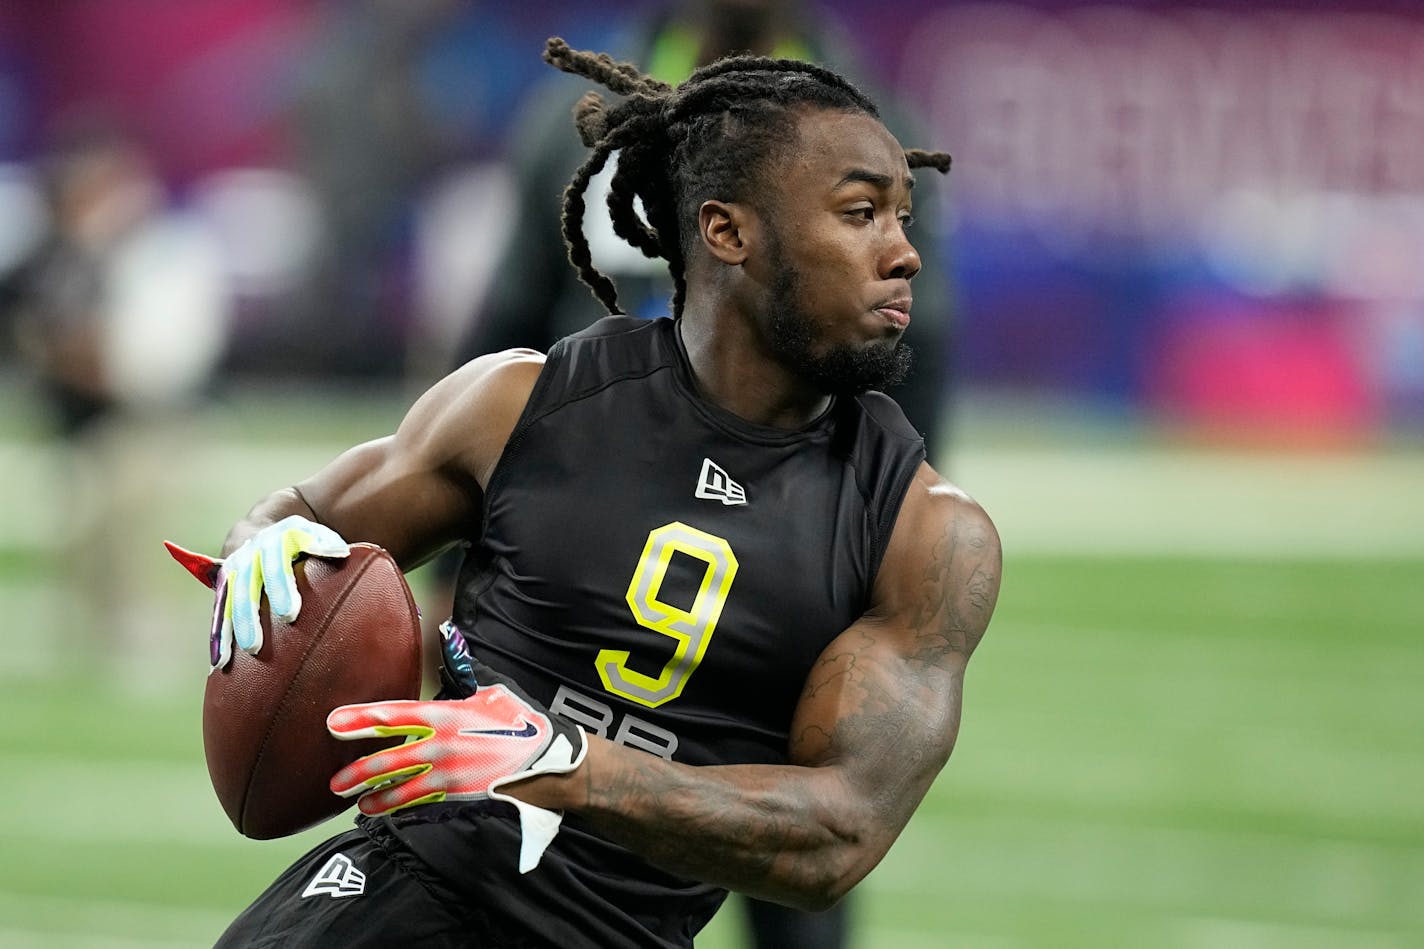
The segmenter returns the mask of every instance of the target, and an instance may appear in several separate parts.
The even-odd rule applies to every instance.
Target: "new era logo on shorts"
[[[746,496],[743,487],[732,479],[727,472],[709,458],[704,459],[694,497],[719,501],[724,505],[733,505],[746,504]]]
[[[332,856],[311,880],[302,894],[301,899],[322,894],[337,898],[361,895],[364,891],[365,883],[365,874],[357,868],[347,856],[339,853]]]

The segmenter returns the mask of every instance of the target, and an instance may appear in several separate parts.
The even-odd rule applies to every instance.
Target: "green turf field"
[[[1358,459],[1183,455],[1114,443],[1075,453],[1040,445],[977,445],[969,432],[955,475],[997,515],[1007,551],[1001,607],[969,674],[963,735],[953,760],[897,846],[856,893],[859,949],[938,947],[1280,947],[1408,947],[1424,945],[1424,541],[1419,455]],[[313,837],[262,843],[241,840],[225,821],[207,784],[198,729],[203,643],[193,644],[191,668],[142,680],[117,674],[102,640],[65,627],[65,591],[47,535],[46,482],[21,431],[0,452],[6,483],[37,495],[0,513],[0,605],[5,625],[0,671],[0,853],[0,947],[195,947],[210,944],[229,918]],[[384,408],[320,423],[321,438],[295,423],[276,436],[255,429],[242,413],[207,427],[182,460],[203,478],[177,478],[161,487],[159,535],[204,545],[258,492],[304,473],[309,463],[386,417]],[[723,949],[738,945],[734,912],[719,916],[698,946]],[[201,621],[200,591],[174,579],[173,594]],[[1230,519],[1207,517],[1225,503]]]

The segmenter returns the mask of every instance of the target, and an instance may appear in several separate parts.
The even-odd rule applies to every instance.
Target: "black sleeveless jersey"
[[[531,696],[592,733],[688,765],[785,762],[791,717],[813,663],[828,643],[862,615],[905,491],[924,456],[922,441],[891,399],[878,393],[834,400],[826,414],[805,428],[790,432],[750,424],[699,398],[674,320],[610,317],[554,346],[487,488],[483,526],[462,567],[453,618],[480,659],[519,682]],[[522,926],[561,946],[686,946],[726,895],[719,889],[673,877],[593,835],[571,814],[537,870],[499,880],[486,863],[501,848],[498,864],[512,866],[517,844],[505,839],[513,822],[484,812],[439,817],[446,844],[417,829],[435,818],[395,819],[396,829],[466,901],[505,902]]]

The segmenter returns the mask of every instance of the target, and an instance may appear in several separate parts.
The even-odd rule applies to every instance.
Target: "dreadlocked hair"
[[[667,260],[674,285],[672,313],[680,316],[686,297],[684,249],[697,241],[697,209],[704,200],[753,200],[761,198],[761,170],[789,150],[798,106],[860,112],[879,119],[874,103],[845,79],[830,70],[802,61],[749,56],[728,57],[699,69],[676,88],[642,73],[637,67],[604,54],[571,49],[561,37],[548,39],[543,59],[560,70],[592,80],[622,99],[610,105],[598,92],[587,92],[574,108],[574,120],[582,142],[592,150],[568,184],[563,195],[562,230],[570,261],[581,279],[610,313],[620,313],[615,283],[594,265],[583,228],[586,189],[615,151],[619,154],[606,201],[615,234],[648,257]],[[904,152],[909,167],[950,168],[949,154],[912,149]]]

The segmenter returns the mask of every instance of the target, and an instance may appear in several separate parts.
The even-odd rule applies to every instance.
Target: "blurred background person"
[[[47,220],[31,255],[9,273],[3,298],[18,340],[17,350],[31,371],[38,398],[62,451],[55,459],[53,488],[60,513],[52,539],[69,589],[61,614],[81,636],[103,644],[131,674],[119,678],[140,687],[152,685],[156,672],[186,632],[158,592],[164,588],[145,558],[134,558],[126,546],[151,524],[170,478],[190,401],[204,388],[225,347],[227,311],[215,241],[202,225],[168,209],[166,192],[145,149],[119,125],[106,119],[83,115],[61,128],[38,164]]]
[[[328,377],[393,378],[405,371],[414,307],[411,289],[414,219],[421,195],[439,173],[461,157],[449,114],[441,113],[422,86],[424,70],[444,32],[468,6],[453,0],[357,0],[331,6],[322,32],[293,89],[289,106],[294,138],[294,168],[308,185],[322,224],[321,237],[292,301],[292,318],[267,324],[267,343],[254,353],[264,372],[320,362]],[[333,314],[340,314],[341,333],[331,333]]]
[[[7,296],[21,355],[33,369],[37,388],[56,432],[64,439],[79,439],[114,411],[117,398],[110,381],[106,349],[109,269],[119,246],[162,205],[163,192],[146,155],[138,144],[115,128],[96,125],[66,132],[39,164],[42,193],[46,199],[48,227],[31,256],[11,272]]]

